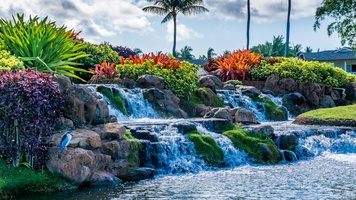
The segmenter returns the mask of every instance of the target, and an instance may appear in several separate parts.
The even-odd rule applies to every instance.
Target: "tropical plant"
[[[59,91],[59,85],[53,81],[53,76],[48,74],[37,72],[30,67],[25,70],[14,69],[13,71],[3,70],[0,73],[0,151],[0,157],[17,166],[22,162],[30,163],[33,168],[40,169],[44,167],[47,159],[47,153],[49,146],[46,138],[54,133],[53,127],[56,119],[61,117],[63,108],[64,100]]]
[[[205,71],[210,72],[214,71],[218,69],[218,67],[216,63],[214,58],[209,58],[205,64],[203,65],[202,66],[202,67]]]
[[[299,44],[294,45],[293,43],[293,46],[289,48],[289,56],[292,57],[296,57],[298,53],[302,51],[302,46],[303,45]]]
[[[282,41],[284,40],[283,36],[279,35],[281,36],[273,36],[273,41],[271,42],[266,41],[265,44],[259,44],[256,46],[251,47],[250,49],[256,53],[257,53],[263,54],[264,57],[268,57],[285,56],[285,43]],[[297,44],[292,47],[294,48],[301,48],[301,44]],[[289,56],[293,56],[293,54],[289,53],[289,51],[292,51],[293,51],[289,45],[289,50],[288,50]]]
[[[202,13],[210,11],[209,10],[202,6],[203,2],[203,0],[146,0],[149,2],[153,2],[154,5],[145,7],[142,10],[145,12],[150,12],[161,15],[166,15],[162,21],[161,22],[162,24],[167,22],[171,20],[173,20],[174,33],[173,34],[173,47],[172,52],[173,56],[176,56],[176,47],[177,17],[178,14],[181,13],[184,15],[189,15]]]
[[[17,20],[13,15],[13,23],[4,19],[0,19],[0,24],[1,28],[0,37],[11,50],[17,58],[24,62],[25,67],[33,67],[40,72],[52,73],[53,72],[79,79],[82,79],[73,73],[75,71],[86,72],[88,71],[74,67],[79,65],[76,60],[87,56],[89,55],[80,51],[84,46],[72,38],[72,30],[66,31],[66,26],[56,27],[55,22],[48,21],[46,16],[41,22],[37,16],[31,18],[27,21],[24,20],[24,15],[17,14]]]
[[[137,56],[139,56],[144,52],[139,48],[134,48],[133,50]]]
[[[341,44],[344,45],[347,43],[350,47],[356,48],[356,10],[355,12],[356,4],[356,0],[323,0],[320,7],[317,8],[315,16],[314,31],[320,28],[321,23],[320,22],[326,18],[324,17],[329,17],[334,18],[335,22],[330,23],[327,28],[327,32],[329,36],[333,33],[337,32],[341,39]]]
[[[192,47],[186,45],[185,47],[181,49],[179,55],[177,57],[185,59],[195,59],[194,55],[191,54],[192,50],[193,51]]]
[[[220,75],[220,77],[223,81],[234,80],[248,80],[249,78],[248,72],[251,67],[255,66],[260,64],[260,59],[262,55],[260,54],[256,54],[250,50],[243,51],[241,50],[237,50],[227,55],[227,57],[218,57],[215,62],[218,68],[217,72],[218,71]]]
[[[125,59],[122,58],[120,64],[117,65],[117,71],[120,75],[120,78],[127,78],[137,80],[139,76],[146,74],[154,75],[163,77],[165,84],[165,88],[172,91],[176,96],[184,98],[189,98],[189,96],[195,92],[198,87],[199,76],[197,75],[198,66],[185,61],[181,61],[173,56],[168,56],[165,54],[161,54],[157,56],[152,53],[148,54],[143,54],[140,59],[136,56]]]
[[[24,66],[22,61],[21,61],[17,58],[15,56],[11,55],[9,51],[5,50],[0,50],[0,70],[4,69],[9,70],[13,67],[17,68],[21,68],[24,69]]]
[[[214,51],[214,49],[210,47],[209,47],[207,51],[207,56],[208,60],[210,58],[212,58],[217,55]]]
[[[304,51],[306,52],[304,53],[312,53],[313,51],[313,49],[311,47],[307,46]]]
[[[82,66],[79,66],[85,70],[88,70],[95,67],[96,64],[103,63],[104,60],[111,63],[118,63],[120,62],[120,58],[119,54],[115,51],[111,49],[111,47],[107,44],[96,45],[88,42],[83,42],[84,48],[81,50],[86,53],[90,55],[90,56],[83,58],[82,58],[77,61],[83,64]],[[77,75],[81,77],[81,78],[85,80],[89,80],[93,77],[91,73],[82,73],[78,72]]]
[[[119,55],[120,56],[125,57],[123,58],[128,58],[128,57],[136,55],[136,54],[133,50],[128,47],[109,45],[110,46],[112,50],[116,51]]]
[[[95,83],[96,82],[100,79],[108,79],[112,80],[115,78],[119,78],[119,74],[117,72],[116,68],[115,63],[110,63],[105,60],[101,63],[103,64],[97,64],[95,65],[95,69],[90,69],[88,70],[94,74],[91,80],[91,83]]]

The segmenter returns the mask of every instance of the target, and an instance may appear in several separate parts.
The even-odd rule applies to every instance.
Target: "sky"
[[[161,24],[164,16],[143,12],[142,8],[153,4],[143,0],[12,0],[1,0],[0,9],[0,17],[7,20],[12,20],[12,15],[19,13],[29,16],[38,16],[42,19],[46,16],[58,26],[64,25],[68,28],[77,31],[82,31],[80,35],[86,41],[98,44],[106,42],[116,46],[125,46],[132,49],[137,48],[141,49],[143,53],[156,52],[160,51],[171,53],[173,45],[173,21]],[[178,14],[177,31],[177,51],[189,45],[193,50],[192,54],[196,56],[206,55],[208,49],[212,47],[217,55],[221,55],[225,50],[232,51],[246,48],[246,31],[247,11],[246,0],[205,0],[203,5],[210,12],[190,16],[186,16],[181,13]],[[321,27],[315,32],[313,28],[315,11],[321,4],[322,0],[292,0],[290,35],[290,45],[301,44],[303,48],[310,47],[315,51],[331,50],[341,48],[340,39],[336,33],[328,37],[326,29],[332,19],[322,20]],[[287,0],[251,0],[250,47],[272,41],[274,36],[282,35],[285,39],[288,2]]]

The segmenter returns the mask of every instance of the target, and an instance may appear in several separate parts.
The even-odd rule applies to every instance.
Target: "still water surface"
[[[153,179],[111,186],[93,187],[70,192],[65,192],[37,197],[32,197],[35,199],[76,199],[80,200],[103,199],[314,199],[356,199],[356,153],[351,153],[341,154],[325,152],[322,155],[309,159],[287,164],[271,165],[252,165],[248,164],[231,169],[224,169],[201,171],[196,174],[173,175],[157,176]]]

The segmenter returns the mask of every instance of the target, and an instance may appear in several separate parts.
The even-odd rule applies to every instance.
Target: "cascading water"
[[[235,148],[234,145],[230,139],[225,136],[221,134],[219,134],[209,131],[201,125],[197,125],[196,129],[197,127],[198,132],[204,135],[210,136],[214,138],[218,145],[222,150],[224,154],[224,160],[227,166],[232,168],[238,166],[245,164],[249,162],[248,155],[243,151]]]
[[[223,99],[225,105],[227,105],[231,107],[236,108],[238,107],[248,109],[254,112],[258,121],[263,122],[268,121],[265,114],[265,109],[263,104],[258,102],[254,102],[251,98],[245,95],[242,95],[242,93],[235,90],[217,90],[217,94]]]
[[[174,174],[185,173],[189,172],[196,173],[203,169],[205,167],[205,163],[196,153],[194,147],[194,143],[191,142],[186,135],[179,133],[177,128],[170,126],[156,126],[151,133],[157,138],[157,142],[151,142],[147,146],[145,158],[145,165],[152,167],[154,167],[159,174]]]

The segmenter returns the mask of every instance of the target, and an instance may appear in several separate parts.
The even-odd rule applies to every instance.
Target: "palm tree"
[[[288,12],[287,21],[286,36],[285,51],[285,57],[287,57],[288,56],[289,46],[290,29],[290,22],[291,6],[291,0],[288,0]]]
[[[302,51],[302,45],[300,44],[295,44],[297,45],[292,44],[294,45],[289,49],[289,56],[294,57],[300,52]]]
[[[180,50],[180,54],[179,54],[180,56],[178,57],[185,59],[193,59],[195,58],[194,55],[191,54],[191,51],[193,51],[192,47],[186,45],[185,47]]]
[[[214,51],[214,49],[210,47],[209,48],[207,51],[207,58],[212,58],[212,57],[217,55]]]
[[[247,0],[247,30],[246,34],[247,38],[247,43],[246,48],[248,51],[249,47],[250,33],[250,0]]]
[[[208,12],[209,10],[202,6],[203,0],[146,0],[149,2],[153,2],[154,4],[155,5],[144,7],[142,10],[146,12],[150,12],[155,13],[161,15],[166,15],[162,21],[161,22],[162,24],[167,22],[171,20],[173,20],[174,29],[173,42],[173,46],[172,53],[174,57],[176,54],[176,24],[177,16],[180,12],[181,13],[185,15],[200,14],[198,13]]]
[[[312,53],[312,51],[313,51],[311,47],[307,46],[304,51],[306,52],[304,53]]]
[[[139,48],[134,48],[133,50],[138,57],[143,53],[141,49]]]

